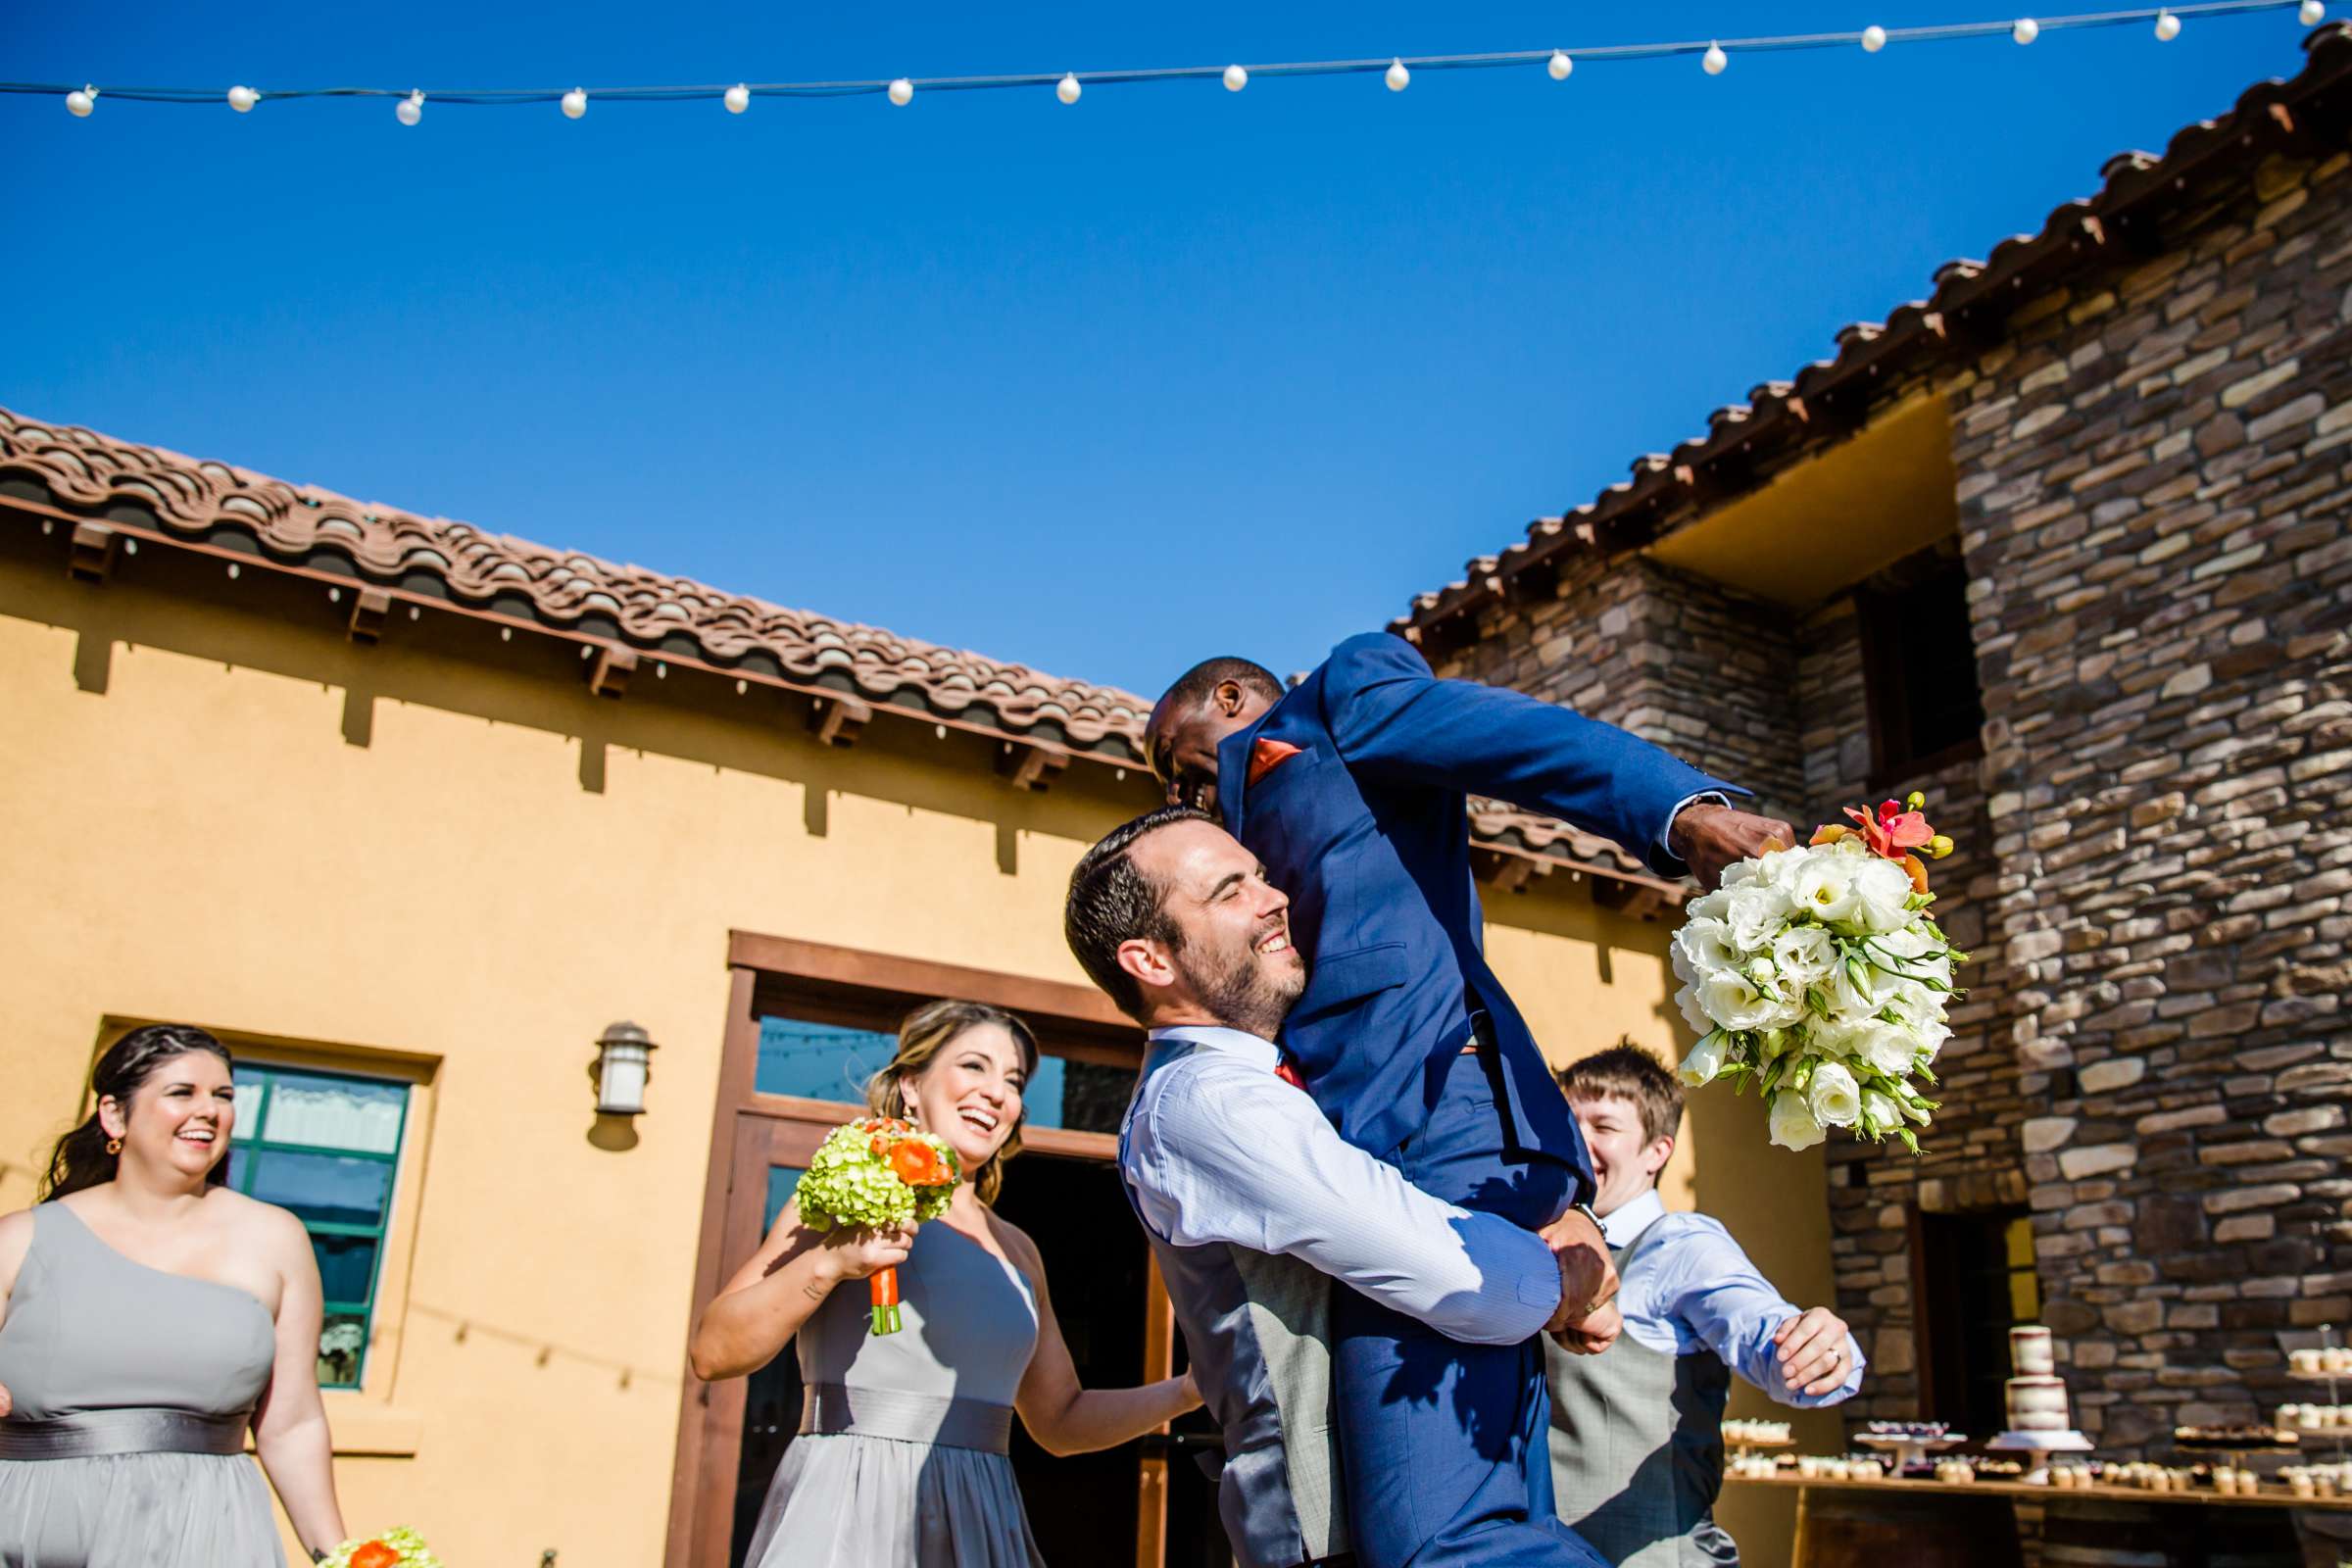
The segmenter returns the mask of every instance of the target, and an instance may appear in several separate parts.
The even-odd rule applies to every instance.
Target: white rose
[[[1683,1084],[1691,1087],[1700,1087],[1713,1080],[1729,1060],[1731,1040],[1722,1030],[1708,1032],[1698,1041],[1678,1066],[1677,1075]]]
[[[1899,1078],[1910,1071],[1918,1050],[1917,1038],[1906,1031],[1885,1022],[1862,1026],[1857,1032],[1858,1056],[1866,1065],[1888,1077]]]
[[[1715,1026],[1733,1030],[1749,1030],[1777,1021],[1786,1004],[1781,1000],[1764,994],[1744,975],[1729,970],[1705,977],[1694,988],[1698,1006]]]
[[[1675,1001],[1684,1018],[1694,1033],[1702,1036],[1716,1029],[1715,1022],[1700,1004],[1695,987],[1687,982],[1677,992]]]
[[[1793,906],[1826,923],[1848,923],[1854,918],[1859,905],[1853,887],[1852,858],[1825,850],[1812,852],[1789,878],[1788,895]]]
[[[1858,1116],[1860,1108],[1860,1088],[1852,1073],[1838,1061],[1822,1060],[1815,1065],[1807,1092],[1808,1105],[1815,1119],[1829,1126],[1851,1126]]]
[[[1810,924],[1787,927],[1774,938],[1771,947],[1772,961],[1787,981],[1799,990],[1828,978],[1838,966],[1839,956],[1834,938],[1822,927]]]
[[[1790,914],[1789,901],[1780,890],[1752,883],[1733,891],[1725,917],[1731,940],[1743,953],[1754,953],[1767,947],[1781,925]]]
[[[1730,897],[1728,892],[1720,889],[1689,900],[1683,908],[1688,919],[1702,919],[1721,920],[1729,906]]]
[[[1907,924],[1911,917],[1907,903],[1914,890],[1909,875],[1892,861],[1875,858],[1857,868],[1851,882],[1857,905],[1856,922],[1872,932],[1891,932]]]
[[[1941,952],[1940,948],[1918,922],[1905,923],[1874,938],[1873,946],[1881,953],[1906,961],[1925,957],[1932,953]]]
[[[1914,1058],[1915,1064],[1932,1064],[1943,1044],[1951,1037],[1951,1030],[1940,1016],[1921,1021],[1914,1025],[1913,1031],[1917,1041],[1918,1051]]]
[[[1862,1102],[1861,1120],[1866,1131],[1874,1135],[1882,1135],[1902,1124],[1903,1117],[1901,1108],[1893,1099],[1877,1091],[1865,1091]]]
[[[1688,921],[1675,935],[1671,949],[1672,963],[1677,977],[1687,983],[1693,983],[1716,971],[1739,966],[1741,955],[1732,940],[1730,927],[1718,919],[1702,918]]]
[[[1770,1143],[1793,1151],[1800,1151],[1822,1143],[1827,1134],[1809,1108],[1803,1096],[1788,1089],[1773,1095],[1769,1115]]]

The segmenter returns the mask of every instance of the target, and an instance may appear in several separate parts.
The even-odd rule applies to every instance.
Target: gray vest
[[[1723,1476],[1722,1421],[1732,1374],[1710,1350],[1679,1355],[1658,1352],[1622,1336],[1610,1349],[1597,1356],[1574,1356],[1544,1338],[1550,1404],[1549,1448],[1556,1505],[1562,1519],[1617,1568],[1738,1568],[1737,1544],[1711,1518]],[[1655,1222],[1616,1254],[1621,1275],[1632,1275],[1644,1249],[1658,1234]]]
[[[1145,1225],[1206,1407],[1221,1426],[1225,1450],[1219,1481],[1219,1514],[1240,1568],[1290,1568],[1348,1550],[1337,1457],[1329,1335],[1329,1278],[1301,1262],[1226,1244],[1178,1248]],[[1147,1058],[1144,1076],[1196,1049],[1185,1041],[1156,1042]]]

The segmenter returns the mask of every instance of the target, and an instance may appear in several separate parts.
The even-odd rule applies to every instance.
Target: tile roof
[[[2304,39],[2307,62],[2295,77],[2256,82],[2225,115],[2180,128],[2161,156],[2130,151],[2107,161],[2099,192],[2056,207],[2038,232],[2005,238],[1982,261],[1955,259],[1936,270],[1931,297],[1898,306],[1884,322],[1852,322],[1836,332],[1837,354],[1804,367],[1791,379],[1766,382],[1709,416],[1708,429],[1666,452],[1636,458],[1632,475],[1565,515],[1539,518],[1528,526],[1526,539],[1466,563],[1464,578],[1418,597],[1388,628],[1414,641],[1503,598],[1514,578],[1569,550],[1609,551],[1632,548],[1763,481],[1768,464],[1853,433],[1874,392],[1939,364],[1966,364],[1999,338],[2006,315],[2081,270],[2149,254],[2160,215],[2193,178],[2255,163],[2275,150],[2324,156],[2342,147],[2342,127],[2352,112],[2352,24],[2334,22],[2317,28]]]
[[[174,537],[210,541],[236,534],[273,563],[318,568],[448,601],[451,606],[518,617],[709,663],[713,667],[976,723],[980,727],[1131,764],[1141,760],[1140,732],[1150,705],[1126,691],[1073,680],[721,591],[700,583],[484,531],[466,523],[417,515],[158,448],[124,443],[86,429],[42,422],[0,409],[0,484],[12,475],[28,477],[66,511],[100,514],[125,501]]]
[[[1149,701],[1119,689],[1072,680],[711,588],[706,585],[382,506],[0,409],[0,512],[103,521],[117,528],[399,596],[411,602],[545,628],[592,644],[618,645],[767,684],[858,698],[875,706],[1124,766],[1140,767]],[[1481,846],[1502,856],[1564,864],[1610,881],[1647,887],[1670,901],[1681,893],[1605,840],[1496,802],[1473,802],[1472,830]]]

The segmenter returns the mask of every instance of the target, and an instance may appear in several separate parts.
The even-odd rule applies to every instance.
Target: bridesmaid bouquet
[[[835,1129],[817,1150],[796,1191],[803,1222],[820,1232],[841,1224],[883,1230],[943,1215],[960,1176],[956,1155],[944,1141],[898,1118],[864,1118]],[[869,1278],[872,1334],[897,1333],[902,1327],[896,1267],[880,1270]]]
[[[1683,1082],[1695,1087],[1721,1077],[1742,1087],[1752,1079],[1768,1102],[1771,1143],[1794,1151],[1820,1144],[1835,1125],[1876,1142],[1892,1136],[1918,1154],[1913,1125],[1928,1126],[1937,1103],[1923,1097],[1913,1079],[1935,1084],[1932,1062],[1950,1032],[1945,1015],[1955,966],[1968,956],[1954,950],[1927,911],[1934,901],[1923,860],[1950,855],[1953,843],[1929,827],[1917,792],[1901,805],[1886,800],[1876,813],[1846,808],[1856,827],[1822,826],[1804,849],[1776,849],[1729,867],[1718,891],[1691,901],[1672,947],[1680,1008],[1700,1039],[1678,1068]]]
[[[345,1542],[320,1561],[321,1568],[442,1568],[441,1562],[417,1533],[402,1526],[377,1537]]]

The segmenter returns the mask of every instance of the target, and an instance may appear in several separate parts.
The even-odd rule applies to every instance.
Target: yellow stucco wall
[[[588,695],[568,648],[442,615],[392,624],[380,648],[346,644],[320,590],[243,579],[149,551],[103,588],[68,582],[53,553],[0,552],[0,701],[9,740],[0,772],[0,951],[7,952],[12,1015],[0,1057],[16,1091],[0,1103],[0,1207],[30,1200],[33,1161],[77,1109],[91,1048],[109,1019],[188,1019],[298,1054],[395,1054],[430,1086],[412,1130],[396,1236],[367,1393],[333,1396],[343,1506],[354,1528],[416,1523],[457,1563],[532,1562],[554,1547],[564,1568],[643,1568],[661,1558],[732,927],[1053,979],[1080,980],[1059,939],[1062,883],[1085,843],[1140,805],[1139,784],[1076,765],[1048,796],[1016,792],[989,774],[989,741],[878,722],[853,752],[816,747],[776,694],[637,674],[638,694],[616,704]],[[1557,886],[1494,900],[1494,956],[1550,1050],[1564,1056],[1631,1036],[1674,1051],[1661,925],[1627,921]],[[1801,1298],[1815,1283],[1788,1259],[1805,1253],[1828,1284],[1819,1166],[1781,1156],[1761,1182],[1761,1121],[1742,1107],[1698,1110],[1674,1189],[1721,1215]],[[591,1040],[625,1016],[662,1042],[635,1148],[592,1143]]]

